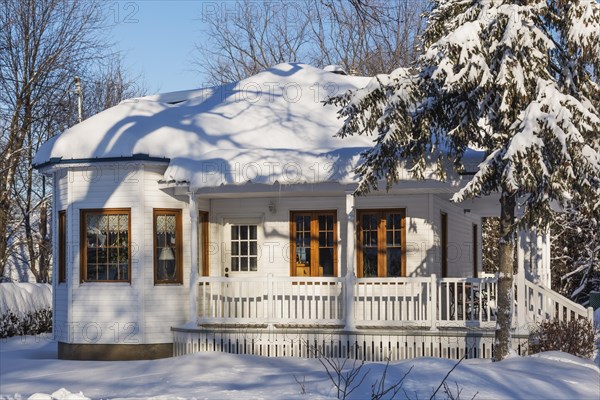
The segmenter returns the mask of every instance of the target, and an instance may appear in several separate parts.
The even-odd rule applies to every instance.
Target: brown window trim
[[[310,276],[320,277],[318,265],[318,251],[319,247],[318,240],[318,217],[324,215],[333,216],[333,234],[334,238],[333,253],[333,276],[338,277],[338,262],[337,247],[338,243],[337,220],[337,211],[333,210],[316,211],[310,210],[307,211],[290,211],[290,276],[307,276],[297,274],[296,254],[297,252],[296,239],[296,224],[295,217],[299,215],[306,215],[311,217],[311,223],[310,227],[311,235],[311,265],[316,267],[310,267]]]
[[[203,256],[202,260],[201,265],[198,266],[201,276],[209,276],[209,225],[208,223],[209,213],[205,211],[199,211],[198,215],[202,217],[202,221],[198,227],[202,232],[202,241],[201,245],[202,255]]]
[[[473,231],[473,244],[472,242],[473,248],[473,277],[477,278],[478,276],[478,241],[479,243],[478,225],[474,223],[472,227]]]
[[[80,209],[80,282],[97,283],[131,283],[131,208],[107,208],[105,209]],[[127,280],[87,280],[87,270],[86,266],[87,262],[87,243],[86,220],[86,214],[117,215],[127,214],[128,218],[128,242],[127,246],[128,254],[128,265]]]
[[[182,244],[183,240],[182,233],[182,210],[180,209],[155,208],[153,211],[153,248],[154,270],[154,285],[171,284],[183,284],[183,262],[182,258],[183,254]],[[171,279],[158,280],[158,257],[156,257],[157,242],[156,217],[161,215],[166,215],[175,216],[176,223],[175,232],[176,237],[175,248],[175,277]]]
[[[440,240],[441,250],[441,274],[443,278],[448,276],[448,214],[445,212],[441,212],[441,236]]]
[[[62,210],[58,212],[58,252],[57,256],[58,260],[58,283],[66,283],[66,241],[67,237],[66,224],[66,210]]]
[[[366,214],[379,214],[378,231],[378,237],[384,240],[378,240],[378,277],[387,277],[386,262],[386,254],[385,249],[387,248],[386,227],[386,217],[388,213],[396,213],[402,215],[401,230],[401,246],[402,250],[401,259],[401,276],[406,277],[406,208],[392,208],[390,209],[384,208],[382,209],[365,209],[357,210],[356,216],[356,230],[357,240],[356,244],[357,262],[357,277],[361,278],[364,277],[363,256],[363,243],[362,216]]]

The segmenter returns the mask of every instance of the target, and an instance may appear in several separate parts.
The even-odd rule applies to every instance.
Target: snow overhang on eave
[[[199,196],[217,197],[246,197],[249,195],[260,196],[277,194],[277,196],[298,196],[299,193],[305,196],[317,195],[338,194],[341,192],[354,192],[358,185],[354,183],[344,183],[331,181],[310,183],[304,182],[292,184],[282,184],[277,181],[273,183],[261,183],[249,181],[243,184],[223,184],[215,186],[192,187],[188,181],[165,180],[158,181],[159,189],[168,192],[173,195],[185,195],[192,192]]]
[[[41,164],[35,164],[32,166],[43,174],[50,174],[57,169],[59,169],[64,166],[84,166],[98,163],[117,162],[135,162],[167,164],[170,162],[170,159],[165,157],[152,157],[147,154],[137,153],[130,156],[111,157],[79,158],[64,159],[61,157],[53,157]]]
[[[188,181],[183,180],[179,181],[175,180],[166,180],[162,179],[158,181],[158,189],[173,195],[185,195],[190,193],[190,185]]]

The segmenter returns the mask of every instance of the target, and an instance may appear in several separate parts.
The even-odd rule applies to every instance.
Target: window
[[[153,213],[154,235],[154,280],[155,284],[179,284],[183,283],[182,276],[182,241],[181,210],[165,209],[154,209]]]
[[[473,248],[473,277],[478,277],[478,235],[479,237],[478,230],[478,226],[477,224],[473,224],[472,228],[473,242],[472,244]]]
[[[290,216],[291,226],[291,276],[337,276],[337,232],[336,213],[327,211],[323,212],[291,212]]]
[[[383,210],[358,210],[357,215],[358,277],[397,277],[406,275],[405,248],[405,209],[385,209]]]
[[[199,211],[198,222],[198,266],[199,272],[201,276],[209,276],[208,252],[209,254],[208,228],[208,212]]]
[[[257,271],[258,261],[258,244],[257,233],[258,225],[242,224],[237,225],[233,224],[230,226],[231,250],[230,267],[232,272]]]
[[[81,232],[80,236],[81,246],[81,282],[129,282],[131,265],[130,214],[130,209],[99,209],[97,210],[81,210],[80,219]]]
[[[58,212],[58,282],[62,283],[66,282],[66,242],[67,238],[66,227],[66,211],[64,210]]]
[[[448,277],[448,214],[442,211],[441,216],[441,271],[442,277]]]

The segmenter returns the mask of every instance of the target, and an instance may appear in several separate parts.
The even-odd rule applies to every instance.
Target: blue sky
[[[112,26],[111,40],[123,56],[125,66],[132,76],[142,74],[149,93],[182,90],[202,86],[203,78],[192,62],[194,55],[194,45],[207,39],[203,31],[202,15],[220,4],[214,1],[192,1],[142,0],[132,1],[122,0],[105,3],[108,22]]]

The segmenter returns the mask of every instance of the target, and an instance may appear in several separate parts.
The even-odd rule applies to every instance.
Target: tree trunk
[[[2,198],[0,198],[0,283],[5,275],[5,268],[7,256],[7,246],[8,219],[10,206],[9,203]]]
[[[511,348],[511,330],[513,311],[513,262],[515,246],[515,237],[513,227],[515,217],[516,201],[515,195],[503,190],[500,201],[501,207],[499,248],[500,260],[498,282],[498,307],[497,322],[495,334],[495,360],[500,361],[507,357]]]

